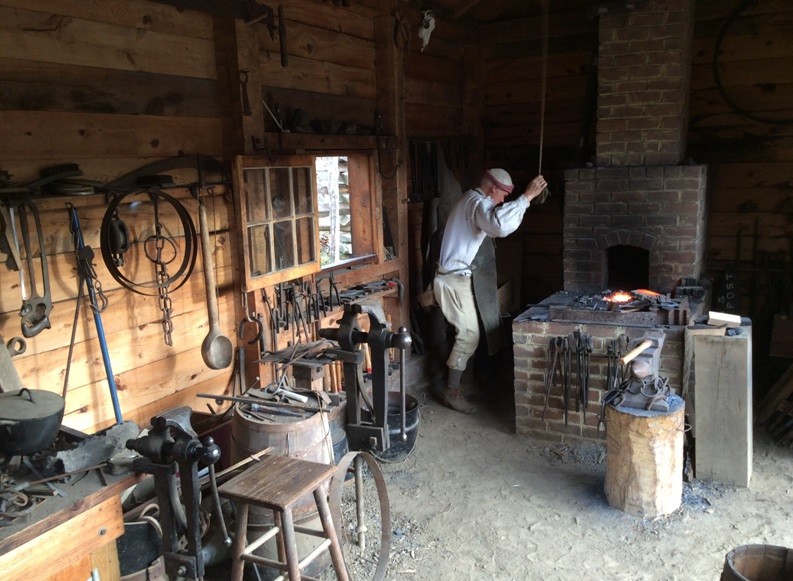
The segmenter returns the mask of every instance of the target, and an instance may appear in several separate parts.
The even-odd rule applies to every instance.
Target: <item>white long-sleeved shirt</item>
[[[447,220],[444,232],[439,261],[439,273],[446,273],[455,271],[461,274],[470,274],[470,266],[474,259],[482,242],[486,236],[497,237],[505,237],[515,231],[521,223],[524,215],[530,204],[523,194],[515,200],[496,206],[492,199],[486,197],[480,189],[476,188],[468,191],[455,203]]]

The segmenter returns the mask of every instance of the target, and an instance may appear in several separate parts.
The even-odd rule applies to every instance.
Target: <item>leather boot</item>
[[[446,389],[442,394],[442,400],[445,405],[455,410],[465,414],[471,414],[477,410],[476,406],[466,400],[461,389]]]

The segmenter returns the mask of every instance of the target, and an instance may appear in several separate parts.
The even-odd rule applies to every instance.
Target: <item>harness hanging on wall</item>
[[[172,345],[172,329],[170,292],[179,288],[185,284],[194,267],[197,255],[197,238],[195,226],[189,213],[180,201],[160,190],[166,176],[153,176],[159,183],[114,196],[108,205],[100,230],[100,243],[103,259],[110,275],[123,287],[133,292],[148,296],[157,296],[163,316],[162,323],[166,345]],[[112,240],[116,231],[113,227],[120,204],[128,198],[140,194],[147,195],[153,207],[154,218],[153,233],[141,242],[144,255],[155,265],[155,280],[140,282],[134,280],[121,271],[114,254]],[[170,206],[179,220],[184,237],[183,247],[179,253],[179,246],[175,240],[167,234],[161,219],[161,204]],[[173,263],[181,253],[181,260],[174,269]],[[135,264],[128,271],[135,270]]]

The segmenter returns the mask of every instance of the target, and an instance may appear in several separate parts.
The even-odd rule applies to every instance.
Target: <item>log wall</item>
[[[78,163],[84,178],[104,183],[152,161],[181,154],[222,155],[211,16],[148,2],[0,1],[0,120],[6,136],[0,145],[0,168],[10,174],[12,183],[25,183],[38,178],[40,169],[62,163]],[[95,249],[97,275],[109,302],[101,316],[124,417],[145,426],[153,414],[183,403],[206,411],[206,401],[194,398],[199,391],[223,392],[231,378],[231,368],[213,372],[204,365],[199,348],[208,328],[201,259],[187,283],[173,294],[173,346],[165,346],[157,298],[137,295],[123,289],[109,275],[99,253],[99,227],[106,208],[103,195],[33,200],[41,215],[52,293],[51,328],[27,340],[27,351],[14,360],[24,386],[61,392],[64,384],[78,290],[73,241],[69,229],[68,203],[77,207],[86,244]],[[112,424],[114,417],[98,339],[90,308],[84,300],[78,314],[66,399],[65,425],[89,432]],[[216,260],[222,330],[233,337],[235,328],[226,200],[222,187],[208,205]],[[18,312],[22,302],[18,273],[3,267],[0,271],[0,332],[5,340],[21,335]],[[133,239],[149,235],[152,215],[143,204],[139,218],[124,216]],[[169,191],[183,202],[197,224],[197,205],[185,189]],[[175,175],[176,183],[189,183],[191,175]]]
[[[0,145],[0,170],[7,172],[13,185],[36,180],[41,169],[61,163],[78,163],[85,178],[105,183],[150,162],[182,154],[202,154],[222,158],[240,152],[241,134],[249,151],[250,130],[275,128],[270,118],[244,118],[242,131],[228,123],[237,108],[236,73],[226,71],[238,51],[249,51],[248,39],[219,38],[236,30],[210,15],[143,0],[82,1],[0,0],[0,116],[5,138]],[[99,255],[99,227],[106,208],[104,196],[96,194],[77,198],[40,198],[34,202],[41,212],[53,296],[52,327],[27,341],[27,351],[14,360],[24,385],[60,392],[63,387],[78,288],[67,210],[69,202],[78,208],[86,243],[97,251],[96,272],[110,303],[102,315],[123,416],[145,427],[153,415],[182,404],[206,412],[208,400],[196,397],[197,393],[229,391],[234,369],[208,370],[200,354],[208,326],[201,257],[187,284],[173,293],[173,347],[164,344],[158,299],[129,293],[110,277]],[[377,77],[375,23],[383,11],[364,2],[347,9],[319,0],[294,0],[285,4],[289,66],[281,67],[279,48],[263,23],[251,25],[257,46],[237,62],[255,63],[248,92],[253,110],[260,111],[259,94],[268,102],[305,108],[313,118],[353,122],[361,126],[373,127],[381,89],[390,85]],[[113,424],[114,417],[91,311],[83,304],[79,312],[68,384],[65,425],[90,433]],[[242,295],[236,289],[234,242],[230,232],[231,188],[217,187],[208,206],[217,277],[222,331],[235,343]],[[384,185],[384,205],[393,211],[392,231],[405,259],[391,265],[377,265],[336,276],[342,287],[398,274],[407,263],[406,208],[396,201],[405,197],[404,177]],[[18,312],[22,301],[18,273],[0,267],[0,332],[5,340],[21,335]],[[151,230],[151,212],[124,218],[135,238]],[[183,202],[197,225],[197,204],[186,188],[168,191]],[[400,305],[394,291],[386,309],[401,324]],[[176,183],[189,184],[196,176],[176,174]],[[289,338],[282,332],[276,344],[284,347]],[[246,325],[243,343],[247,344],[252,329]]]
[[[738,274],[736,312],[753,318],[756,351],[767,355],[770,327],[774,313],[789,313],[791,308],[790,284],[793,261],[793,49],[789,34],[793,22],[793,4],[784,0],[765,0],[747,5],[725,29],[725,23],[736,6],[711,0],[697,1],[691,93],[689,147],[691,157],[709,166],[711,188],[708,227],[709,271],[718,293],[726,266]],[[721,43],[716,65],[723,91],[719,90],[714,70],[714,56],[720,33]]]

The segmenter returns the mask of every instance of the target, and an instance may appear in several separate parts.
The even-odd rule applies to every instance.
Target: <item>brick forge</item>
[[[608,360],[607,355],[607,343],[625,333],[631,340],[643,338],[646,332],[658,332],[658,327],[624,325],[525,320],[513,323],[515,425],[517,434],[555,441],[578,440],[600,440],[605,434],[597,428],[601,403],[606,392]],[[574,354],[569,392],[571,404],[568,410],[568,424],[564,420],[564,404],[563,389],[558,379],[552,387],[546,412],[545,382],[548,366],[549,341],[554,337],[570,335],[574,330],[593,337],[593,351],[590,359],[588,401],[586,412],[575,410],[576,395],[579,383]],[[669,379],[669,386],[679,394],[683,374],[684,342],[684,326],[668,326],[663,328],[665,339],[661,352],[659,374]]]
[[[706,166],[680,164],[685,151],[693,21],[693,0],[648,0],[631,11],[600,17],[599,73],[596,136],[596,167],[566,170],[563,246],[564,291],[575,294],[595,295],[606,290],[632,290],[641,286],[615,287],[613,268],[626,256],[638,261],[627,269],[642,272],[648,288],[665,294],[673,292],[683,278],[700,279],[705,265]],[[529,320],[521,314],[513,323],[516,433],[553,440],[603,438],[597,429],[598,415],[606,388],[607,342],[625,333],[632,341],[660,327],[637,324],[616,317],[610,321]],[[563,396],[559,381],[553,386],[544,418],[546,399],[544,394],[550,339],[577,331],[593,336],[587,416],[571,405],[565,426]],[[662,326],[666,336],[661,354],[660,373],[679,394],[683,375],[684,326]],[[578,382],[574,364],[570,395],[573,403]]]

